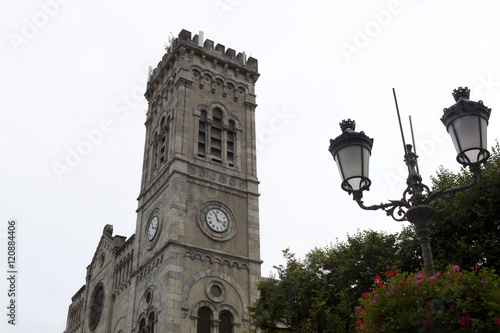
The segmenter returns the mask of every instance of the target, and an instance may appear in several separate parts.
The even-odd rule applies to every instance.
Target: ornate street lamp
[[[470,91],[467,87],[463,88],[454,89],[453,93],[456,103],[448,109],[444,109],[444,114],[441,120],[451,136],[457,152],[457,161],[465,166],[469,166],[472,170],[480,167],[481,163],[485,163],[490,155],[487,149],[487,127],[491,109],[484,106],[482,101],[477,102],[469,101]]]
[[[331,142],[330,150],[337,164],[342,180],[341,188],[350,193],[359,191],[368,190],[371,183],[368,177],[369,161],[373,140],[368,137],[362,132],[355,132],[355,121],[349,119],[343,120],[340,124],[343,133]]]
[[[444,114],[441,120],[450,134],[458,154],[456,160],[465,167],[469,167],[474,179],[469,184],[449,189],[442,189],[433,193],[422,181],[417,164],[417,156],[411,145],[405,143],[395,93],[393,89],[405,154],[404,158],[408,169],[407,187],[400,200],[392,200],[388,203],[377,205],[365,206],[362,200],[364,190],[369,190],[371,182],[367,175],[373,140],[361,132],[355,132],[355,122],[349,119],[341,122],[340,126],[343,133],[335,139],[330,141],[329,149],[338,167],[342,181],[341,187],[350,194],[362,209],[369,210],[383,209],[390,216],[397,221],[408,221],[414,224],[421,244],[425,268],[429,272],[435,274],[429,236],[430,232],[428,225],[430,217],[436,212],[441,212],[445,210],[455,193],[469,189],[477,183],[481,169],[481,165],[486,162],[490,155],[486,149],[487,145],[487,127],[491,109],[484,106],[482,101],[477,102],[469,101],[470,89],[461,87],[452,91],[456,103],[448,109],[444,109]]]

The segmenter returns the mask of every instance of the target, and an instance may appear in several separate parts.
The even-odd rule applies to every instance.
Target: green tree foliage
[[[265,332],[353,332],[355,321],[351,316],[362,293],[371,288],[374,276],[390,269],[409,270],[419,267],[420,261],[414,240],[405,235],[380,233],[368,230],[348,237],[347,241],[332,244],[324,249],[315,249],[308,253],[304,260],[300,260],[288,251],[284,251],[286,266],[275,267],[277,275],[259,283],[260,297],[248,310],[255,330]],[[405,250],[412,247],[411,251]]]
[[[451,263],[467,269],[477,265],[500,270],[500,148],[497,142],[488,161],[481,174],[478,184],[469,190],[457,194],[444,212],[433,216],[430,221],[431,241],[435,263],[438,268],[442,269]],[[437,176],[432,178],[433,190],[455,187],[470,182],[472,175],[463,168],[457,175],[441,167],[438,172]]]

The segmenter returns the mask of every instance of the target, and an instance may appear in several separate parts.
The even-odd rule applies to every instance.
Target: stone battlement
[[[191,32],[183,29],[179,34],[172,42],[169,49],[165,54],[157,66],[150,75],[149,81],[154,81],[158,74],[168,67],[169,63],[179,57],[183,57],[187,56],[191,59],[196,55],[202,56],[208,61],[226,65],[237,69],[241,73],[251,73],[251,77],[258,77],[258,60],[250,56],[247,60],[246,55],[242,52],[236,53],[236,51],[221,44],[214,45],[213,41],[209,39],[203,40],[203,46],[200,46],[200,35],[191,36]]]
[[[203,48],[207,51],[212,53],[216,55],[222,56],[222,58],[226,58],[231,61],[239,63],[241,66],[246,67],[255,71],[258,72],[258,62],[256,58],[250,57],[248,59],[244,59],[246,55],[240,51],[237,55],[235,50],[229,48],[226,50],[224,45],[220,44],[216,44],[215,47],[213,41],[207,38],[203,43]],[[195,35],[191,40],[191,32],[186,30],[182,30],[179,34],[177,39],[173,43],[185,42],[191,44],[196,47],[199,47],[199,35]]]

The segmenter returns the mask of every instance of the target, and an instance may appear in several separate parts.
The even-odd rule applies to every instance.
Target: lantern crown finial
[[[470,89],[467,87],[460,87],[458,88],[453,90],[452,94],[456,102],[460,101],[461,100],[469,100],[470,94]]]
[[[346,120],[341,120],[343,121],[339,124],[342,131],[344,133],[347,131],[352,131],[352,133],[355,129],[356,124],[354,120],[348,119]]]

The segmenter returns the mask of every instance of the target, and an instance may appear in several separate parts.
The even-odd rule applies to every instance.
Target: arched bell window
[[[203,110],[202,112],[201,110],[201,115],[199,120],[198,133],[198,156],[200,157],[204,157],[206,156],[206,152],[207,130],[207,112]]]
[[[166,142],[167,138],[166,133],[166,125],[165,118],[161,119],[160,128],[161,133],[159,145],[159,159],[160,165],[164,163],[166,159]]]
[[[237,167],[238,133],[237,135],[238,127],[234,118],[227,119],[227,113],[217,107],[212,110],[201,110],[199,114],[197,130],[197,137],[196,156],[211,162],[215,162],[230,167]]]
[[[171,119],[169,116],[166,121],[164,117],[160,123],[160,131],[161,135],[159,145],[159,159],[160,165],[161,165],[168,161],[169,155],[169,151],[170,131]]]
[[[222,161],[222,141],[223,143],[222,137],[223,133],[222,116],[222,111],[216,107],[213,112],[213,120],[211,126],[211,133],[210,152],[212,156],[212,161]]]
[[[229,126],[227,132],[227,155],[228,165],[230,166],[234,166],[235,164],[235,145],[236,137],[235,126],[235,122],[232,120],[229,121]]]
[[[171,115],[167,117],[163,116],[160,121],[159,126],[155,132],[152,137],[150,146],[151,154],[151,167],[152,171],[158,171],[161,167],[167,163],[169,159],[171,132],[171,126],[172,120]]]
[[[155,133],[153,136],[151,147],[152,155],[152,164],[151,162],[152,169],[153,171],[159,168],[159,164],[158,147],[159,138],[158,133]]]

